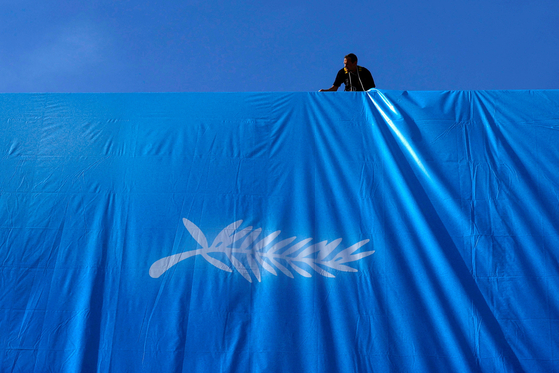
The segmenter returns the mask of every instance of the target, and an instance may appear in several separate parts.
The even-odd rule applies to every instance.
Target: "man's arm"
[[[375,83],[371,73],[368,69],[365,69],[364,80],[364,82],[363,82],[365,86],[364,89],[367,90],[377,87],[375,85]]]
[[[337,91],[338,89],[344,81],[344,69],[341,69],[337,74],[335,80],[333,84],[330,88],[326,89],[322,89],[318,91],[320,92],[333,91]]]
[[[340,86],[333,85],[333,86],[327,89],[320,89],[319,92],[333,91],[337,91],[339,87]]]

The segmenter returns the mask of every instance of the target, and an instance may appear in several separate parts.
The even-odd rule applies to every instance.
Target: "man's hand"
[[[338,87],[334,85],[328,89],[320,89],[319,92],[335,91],[337,91],[339,87]]]

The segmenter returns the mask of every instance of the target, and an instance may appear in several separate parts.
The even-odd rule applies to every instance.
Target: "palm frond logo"
[[[347,263],[355,262],[372,254],[376,251],[356,252],[363,246],[368,243],[368,238],[340,251],[336,250],[343,239],[339,238],[329,243],[325,240],[311,245],[312,238],[308,238],[295,243],[296,237],[292,237],[276,242],[276,238],[280,235],[281,231],[277,231],[261,238],[262,228],[254,229],[250,227],[238,230],[243,221],[239,220],[227,226],[221,231],[210,246],[203,232],[192,222],[184,217],[183,222],[185,227],[201,248],[196,249],[165,257],[154,262],[150,268],[149,275],[153,278],[158,278],[173,266],[182,261],[193,256],[200,255],[208,262],[217,268],[232,273],[232,267],[248,281],[252,283],[251,273],[260,283],[261,279],[261,268],[274,275],[278,276],[278,270],[290,278],[294,278],[293,271],[304,277],[312,277],[310,269],[323,276],[332,278],[336,277],[326,269],[348,272],[358,272],[355,268],[348,266]],[[214,256],[228,259],[228,264]]]

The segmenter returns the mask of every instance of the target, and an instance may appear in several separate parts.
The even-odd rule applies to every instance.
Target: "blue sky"
[[[134,0],[106,1],[0,0],[0,92],[205,92],[314,91],[331,86],[345,54],[352,52],[359,56],[359,64],[371,69],[378,88],[400,90],[559,89],[559,0],[432,0],[356,1],[352,2],[271,0],[253,1],[206,1]]]

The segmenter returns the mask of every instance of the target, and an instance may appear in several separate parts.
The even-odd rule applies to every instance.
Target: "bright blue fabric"
[[[6,372],[468,372],[555,372],[559,357],[559,91],[490,91],[412,92],[372,90],[364,93],[82,94],[0,94],[0,372]]]

